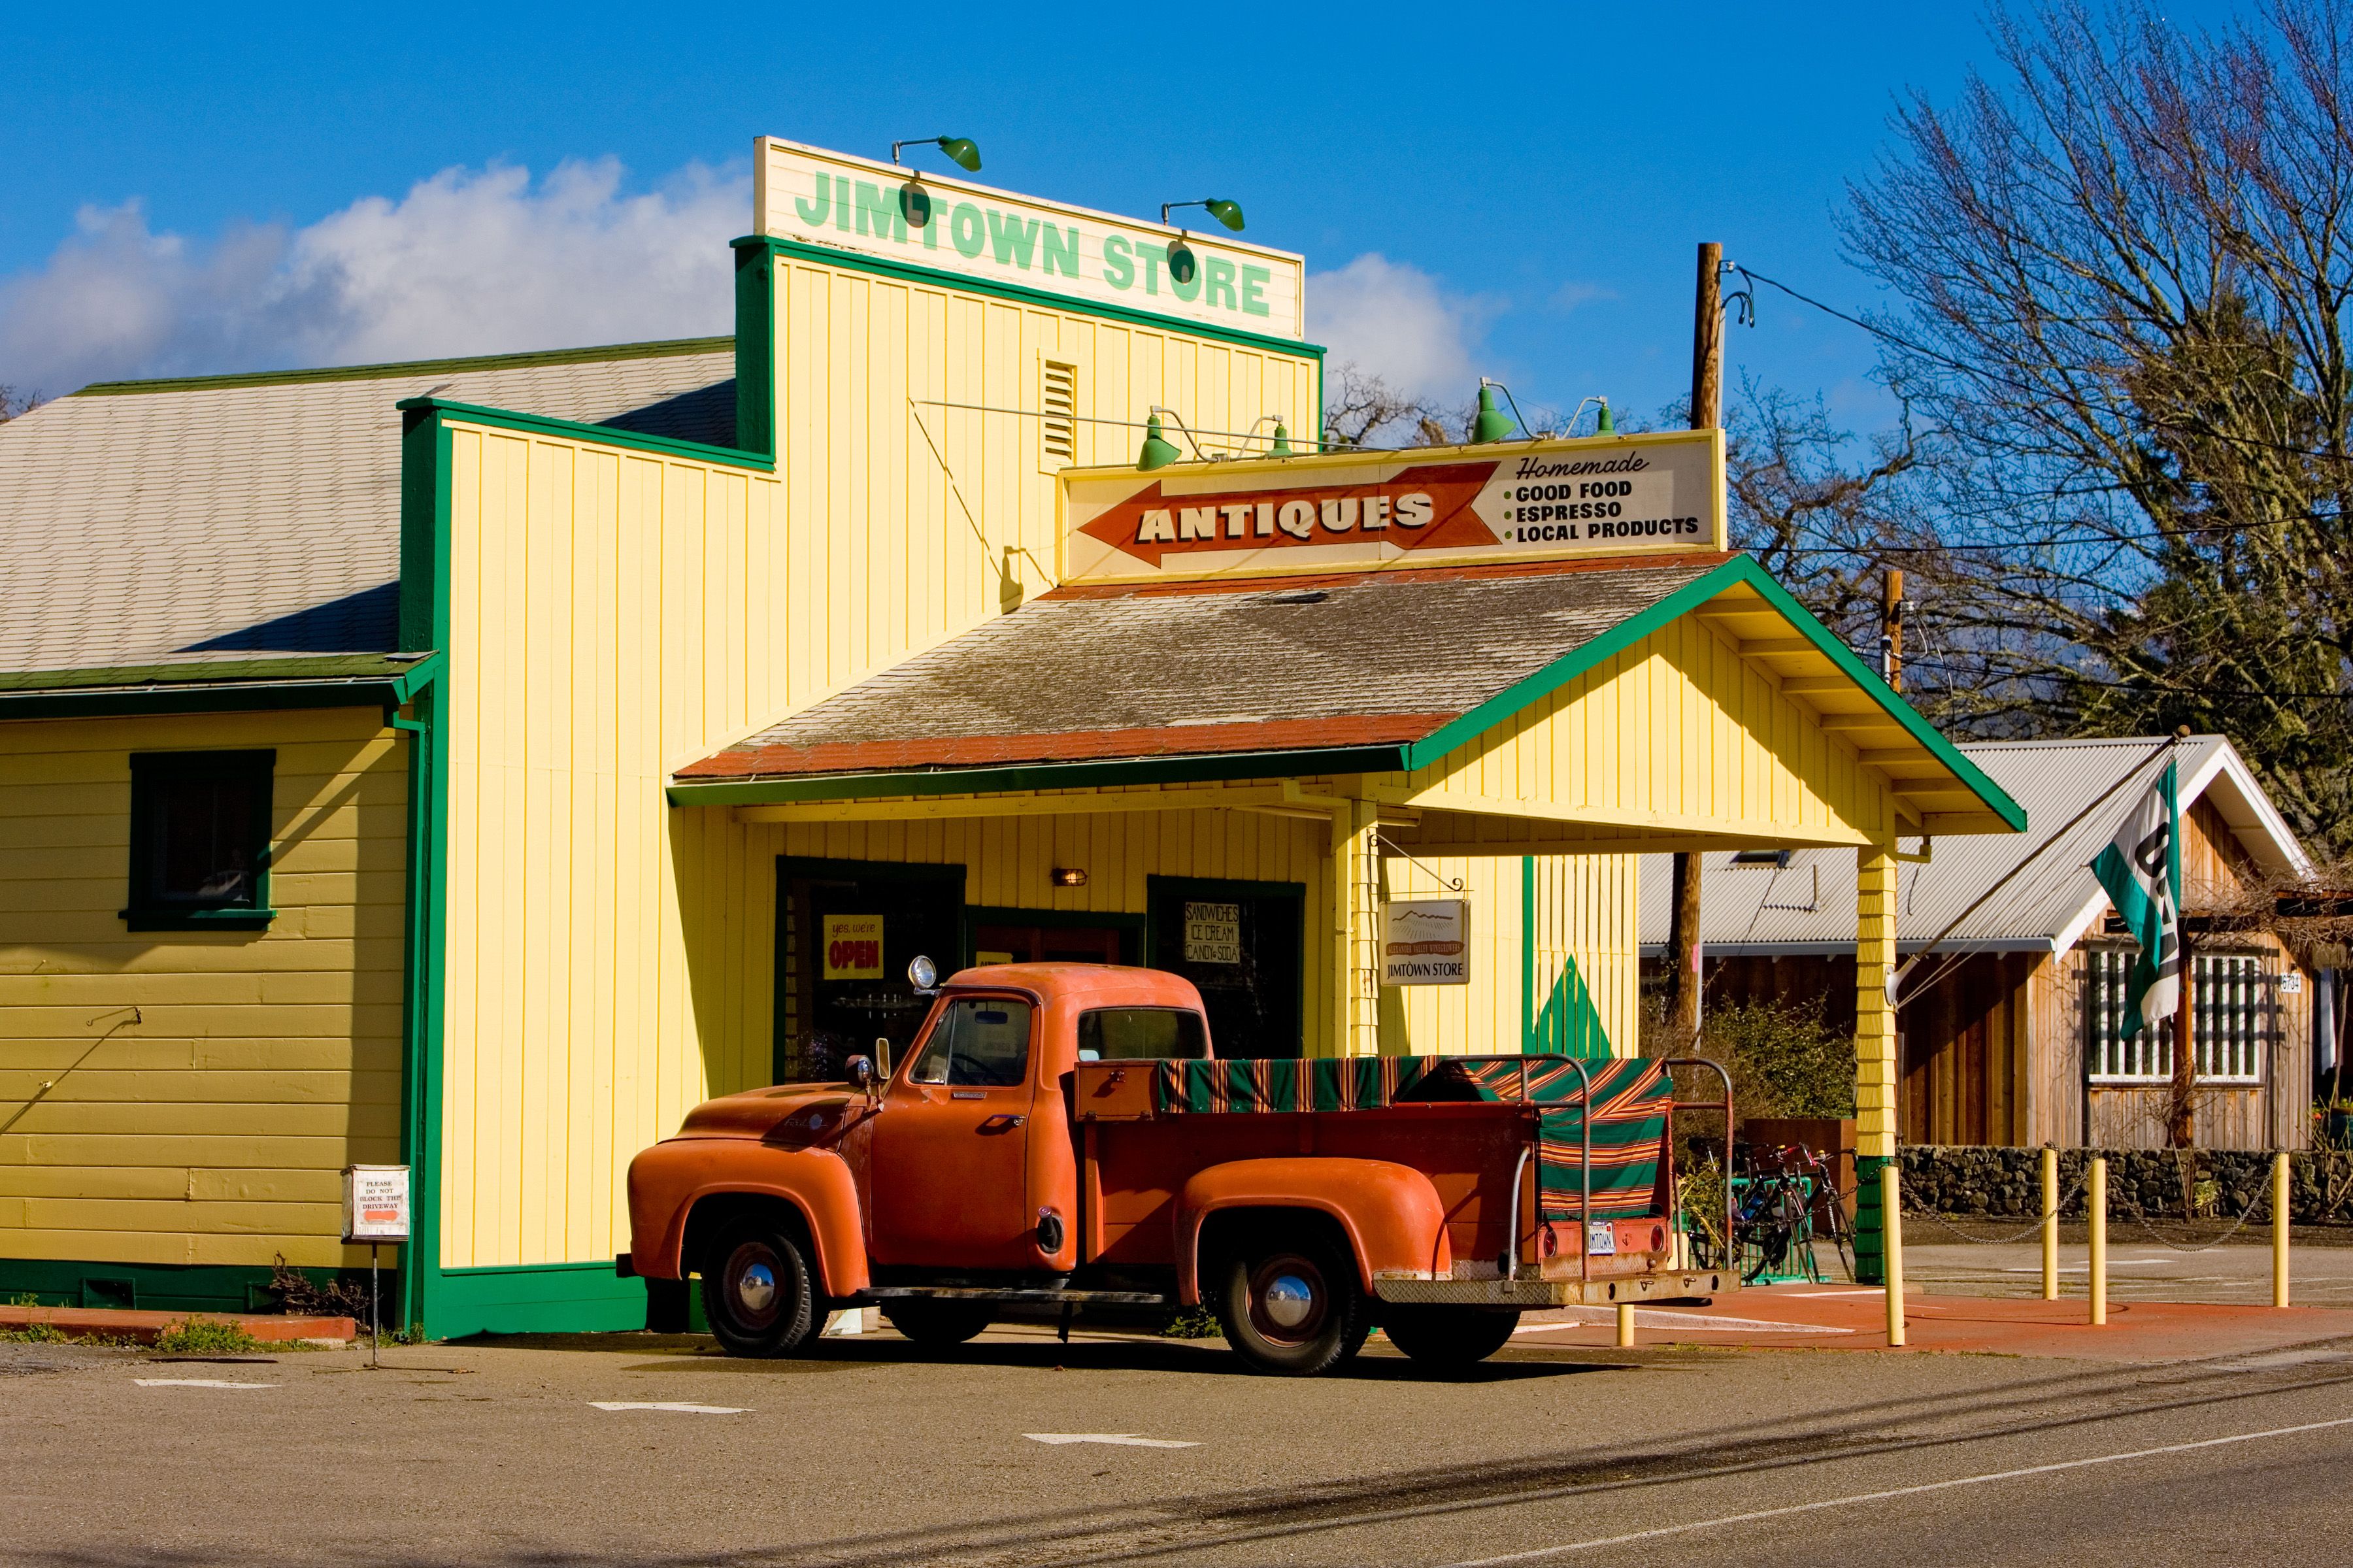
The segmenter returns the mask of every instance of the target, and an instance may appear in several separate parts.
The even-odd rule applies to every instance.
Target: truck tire
[[[882,1315],[892,1327],[913,1343],[927,1349],[944,1349],[966,1342],[987,1328],[996,1315],[987,1304],[917,1299],[895,1301],[882,1308]]]
[[[1485,1360],[1508,1343],[1520,1320],[1520,1311],[1448,1306],[1389,1306],[1382,1310],[1381,1327],[1394,1346],[1411,1360],[1436,1368],[1466,1368]]]
[[[702,1270],[702,1300],[709,1328],[724,1351],[733,1356],[765,1358],[798,1353],[816,1342],[823,1324],[802,1242],[771,1221],[752,1218],[728,1227],[712,1250]]]
[[[1225,1262],[1214,1292],[1214,1305],[1229,1343],[1255,1371],[1276,1375],[1307,1376],[1322,1373],[1356,1353],[1370,1329],[1370,1313],[1353,1258],[1317,1237],[1294,1233],[1271,1235],[1241,1247]]]

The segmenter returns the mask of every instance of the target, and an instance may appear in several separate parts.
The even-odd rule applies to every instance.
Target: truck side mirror
[[[875,1074],[879,1079],[887,1079],[891,1075],[892,1068],[892,1043],[887,1035],[875,1039],[872,1055]]]
[[[846,1064],[846,1074],[850,1086],[858,1091],[870,1097],[873,1096],[877,1077],[874,1064],[866,1055],[859,1054],[849,1058]]]

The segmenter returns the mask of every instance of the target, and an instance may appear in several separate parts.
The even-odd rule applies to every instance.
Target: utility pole
[[[1694,1049],[1700,1027],[1703,973],[1700,937],[1703,856],[1696,852],[1678,852],[1672,856],[1673,906],[1669,945],[1673,972],[1667,1023],[1671,1042],[1678,1051]],[[1697,247],[1692,388],[1688,426],[1705,430],[1720,424],[1722,378],[1721,244],[1708,242]]]
[[[1905,603],[1903,573],[1900,568],[1883,568],[1881,638],[1881,675],[1892,689],[1901,693]]]

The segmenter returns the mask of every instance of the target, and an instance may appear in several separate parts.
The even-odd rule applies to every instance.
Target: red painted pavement
[[[2155,1363],[2262,1352],[2353,1335],[2353,1310],[2110,1300],[2105,1326],[2092,1326],[2081,1294],[2056,1301],[1909,1294],[1905,1298],[1907,1350]],[[1852,1285],[1798,1285],[1758,1287],[1715,1298],[1712,1304],[1638,1309],[1637,1343],[1887,1352],[1883,1292]],[[1611,1309],[1573,1310],[1525,1316],[1515,1344],[1610,1345],[1615,1340]]]
[[[275,1343],[309,1339],[352,1341],[357,1334],[353,1318],[12,1306],[0,1306],[0,1329],[21,1329],[37,1325],[51,1326],[69,1335],[100,1335],[151,1343],[164,1331],[193,1319],[242,1326],[256,1340]]]

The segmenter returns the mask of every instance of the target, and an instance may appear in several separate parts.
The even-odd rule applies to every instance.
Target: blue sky
[[[21,6],[0,24],[0,114],[12,147],[0,194],[0,381],[58,394],[86,379],[468,353],[725,330],[724,239],[748,227],[748,145],[761,132],[881,156],[892,137],[955,132],[982,143],[987,184],[1129,214],[1212,193],[1242,202],[1252,238],[1307,254],[1310,333],[1451,402],[1493,374],[1530,404],[1569,405],[1592,393],[1646,415],[1686,389],[1694,243],[1711,237],[1758,270],[1850,307],[1876,302],[1870,281],[1842,263],[1833,226],[1846,182],[1868,173],[1905,89],[1949,101],[1968,66],[1990,55],[1973,6],[1819,4],[1796,14],[1752,5],[1661,7],[1056,8],[1048,22],[1004,21],[1000,6],[618,7],[488,15],[321,7],[272,13]],[[1829,402],[1852,429],[1886,418],[1861,332],[1767,293],[1757,327],[1731,334],[1732,368]],[[2231,6],[2191,3],[2168,13],[2190,26],[2226,19]]]

